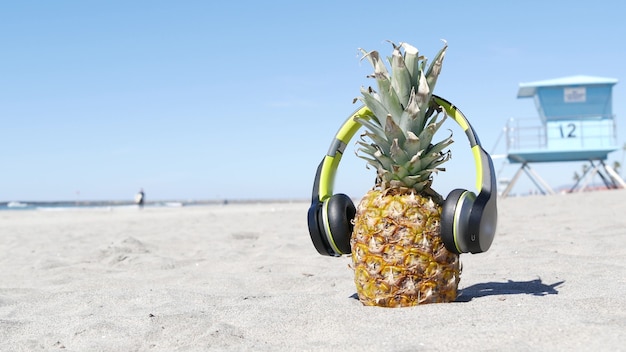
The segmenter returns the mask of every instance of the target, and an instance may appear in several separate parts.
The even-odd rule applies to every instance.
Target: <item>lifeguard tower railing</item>
[[[538,118],[510,118],[507,122],[506,129],[507,153],[515,155],[517,151],[525,152],[532,151],[544,151],[557,152],[561,149],[565,151],[575,151],[576,155],[566,159],[580,159],[579,150],[588,150],[612,148],[617,144],[616,128],[614,115],[578,115],[576,116],[566,116],[549,124],[539,124]],[[549,155],[545,155],[547,161],[551,161]],[[559,159],[564,155],[560,153]]]
[[[569,191],[574,191],[577,187],[581,192],[597,174],[608,188],[626,188],[626,184],[612,168],[604,163],[609,153],[618,149],[615,116],[611,114],[605,115],[581,115],[552,118],[549,122],[542,124],[535,118],[511,118],[507,121],[506,130],[507,156],[510,163],[522,165],[502,193],[504,197],[508,195],[522,172],[525,172],[542,194],[555,194],[554,190],[530,167],[530,163],[558,162],[569,161],[586,161],[592,165],[573,186]]]

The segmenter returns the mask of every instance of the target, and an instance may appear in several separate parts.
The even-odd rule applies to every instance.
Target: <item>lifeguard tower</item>
[[[506,125],[507,139],[507,158],[509,162],[521,165],[501,195],[506,197],[517,181],[521,173],[525,172],[543,194],[555,194],[553,190],[529,165],[533,163],[580,161],[587,161],[592,165],[570,190],[574,191],[582,182],[581,191],[587,186],[587,182],[598,174],[608,188],[626,188],[626,184],[616,172],[604,162],[608,154],[619,149],[616,136],[615,119],[612,110],[612,88],[618,82],[616,79],[586,76],[572,76],[563,78],[519,84],[517,98],[533,98],[539,115],[541,126],[534,120],[510,119]]]

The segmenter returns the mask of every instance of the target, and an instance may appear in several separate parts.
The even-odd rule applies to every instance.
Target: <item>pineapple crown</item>
[[[358,142],[357,155],[377,170],[377,183],[383,190],[396,189],[413,190],[417,192],[431,193],[432,173],[446,170],[439,166],[450,159],[450,151],[443,150],[452,143],[452,135],[438,143],[432,144],[433,137],[447,117],[442,108],[432,101],[432,93],[441,70],[447,44],[444,40],[444,47],[439,51],[432,64],[427,67],[427,59],[419,54],[418,49],[406,43],[394,44],[392,56],[388,58],[391,68],[391,76],[377,51],[367,51],[359,49],[374,67],[374,74],[367,77],[376,79],[378,92],[371,87],[361,87],[362,96],[358,99],[369,109],[365,114],[355,116],[355,120],[364,126],[367,130]]]

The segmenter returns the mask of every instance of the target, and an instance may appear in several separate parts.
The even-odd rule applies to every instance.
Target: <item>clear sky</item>
[[[447,39],[449,48],[435,92],[456,104],[468,116],[488,153],[505,153],[502,131],[509,117],[537,117],[532,99],[516,99],[518,84],[580,74],[618,79],[613,96],[620,146],[626,139],[626,47],[624,43],[626,25],[619,1],[400,1],[157,1],[22,1],[5,1],[0,4],[0,142],[0,201],[24,200],[107,200],[130,199],[143,186],[149,199],[208,199],[309,198],[314,174],[337,129],[355,108],[352,102],[363,85],[375,84],[365,76],[373,71],[366,61],[361,61],[357,48],[392,53],[386,40],[411,43],[431,59]],[[448,120],[456,140],[446,172],[435,176],[434,188],[445,196],[454,187],[474,189],[475,174],[465,138]],[[339,171],[334,190],[359,198],[373,185],[375,174],[353,153],[354,145],[350,145]],[[537,171],[554,186],[571,183],[573,174],[583,163],[536,167]],[[497,158],[494,162],[500,177],[511,177],[517,168]],[[623,161],[621,150],[609,155],[609,160]]]

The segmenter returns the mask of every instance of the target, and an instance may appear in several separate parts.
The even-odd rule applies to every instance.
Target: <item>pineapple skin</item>
[[[384,191],[376,188],[369,191],[358,204],[351,241],[352,259],[358,298],[365,306],[398,307],[405,307],[428,303],[450,302],[456,300],[461,268],[459,256],[448,251],[441,240],[440,225],[441,205],[435,201],[442,198],[438,195],[432,196],[405,191],[391,190]]]

